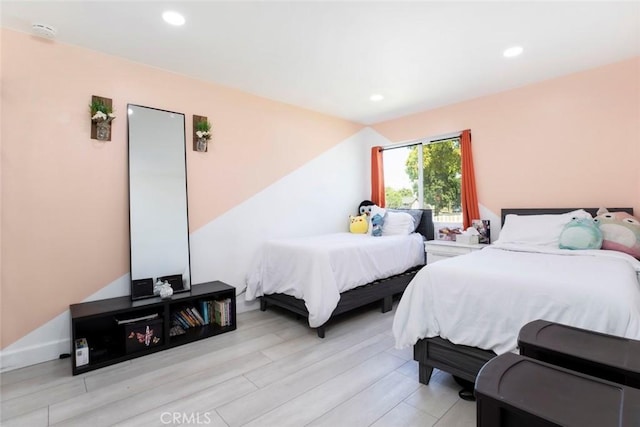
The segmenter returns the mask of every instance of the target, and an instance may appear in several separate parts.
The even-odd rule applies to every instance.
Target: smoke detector
[[[34,23],[32,26],[32,30],[35,35],[49,39],[53,39],[57,33],[55,27],[45,24],[38,23]]]

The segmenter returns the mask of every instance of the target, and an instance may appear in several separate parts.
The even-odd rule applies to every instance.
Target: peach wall
[[[479,203],[496,213],[506,207],[631,206],[640,215],[640,57],[453,105],[377,124],[372,128],[393,141],[403,141],[471,128]]]
[[[187,136],[190,136],[192,114],[207,116],[213,125],[214,137],[207,154],[189,150],[187,155],[190,228],[192,232],[303,164],[361,129],[360,125],[85,49],[39,39],[29,35],[2,29],[2,100],[1,105],[2,135],[2,349],[6,346],[129,271],[126,104],[131,103],[186,113]],[[117,117],[113,124],[111,142],[103,143],[91,140],[88,107],[92,94],[112,98]]]

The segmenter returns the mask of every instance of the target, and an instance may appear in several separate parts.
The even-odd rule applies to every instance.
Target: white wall
[[[246,288],[245,277],[263,241],[269,239],[307,236],[333,232],[348,231],[348,215],[356,213],[360,202],[370,198],[370,147],[381,142],[380,136],[368,127],[354,135],[224,214],[191,235],[191,270],[194,284],[215,280],[220,280],[236,287],[239,295]],[[256,308],[255,304],[245,306],[243,295],[238,300],[238,311]]]

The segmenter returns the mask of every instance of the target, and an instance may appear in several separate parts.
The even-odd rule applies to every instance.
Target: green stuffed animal
[[[561,233],[559,241],[559,248],[564,249],[580,250],[589,249],[600,249],[603,241],[603,235],[596,223],[590,218],[574,218],[567,224],[566,224]]]

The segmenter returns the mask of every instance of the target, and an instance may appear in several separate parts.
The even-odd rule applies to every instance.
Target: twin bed
[[[473,382],[483,364],[496,355],[516,350],[518,332],[522,326],[535,319],[542,319],[624,337],[640,339],[640,262],[631,256],[615,251],[598,250],[570,251],[541,246],[517,244],[498,244],[464,256],[453,258],[430,265],[420,271],[406,290],[396,312],[393,329],[397,347],[414,346],[414,359],[419,362],[419,381],[427,385],[433,369],[438,368],[465,380]],[[573,209],[512,209],[502,211],[503,223],[506,215],[558,214],[573,211]],[[611,209],[609,211],[622,210],[632,214],[632,209]],[[586,209],[592,216],[597,209]]]
[[[247,278],[247,299],[251,300],[260,297],[260,306],[263,311],[270,305],[278,306],[308,319],[310,327],[315,328],[319,337],[324,338],[327,323],[336,316],[359,307],[380,301],[383,313],[391,310],[393,296],[402,293],[416,273],[425,263],[424,241],[433,239],[434,233],[431,209],[418,210],[407,210],[414,214],[421,213],[415,232],[405,236],[390,236],[374,237],[367,235],[341,233],[297,239],[277,240],[267,242],[260,252]]]
[[[264,249],[248,279],[247,299],[260,298],[262,311],[272,304],[307,318],[310,326],[317,329],[318,336],[324,337],[326,324],[336,315],[376,301],[382,302],[382,312],[391,310],[393,295],[404,293],[395,314],[393,329],[397,348],[414,345],[414,359],[419,362],[419,382],[428,384],[433,369],[438,368],[467,381],[474,381],[480,368],[495,355],[517,350],[517,333],[523,325],[537,318],[609,334],[640,339],[640,261],[624,253],[602,250],[572,251],[542,246],[504,243],[490,246],[480,251],[430,264],[424,268],[424,241],[433,239],[432,211],[424,210],[417,232],[402,238],[347,235],[272,242]],[[502,223],[508,214],[525,215],[564,214],[575,209],[504,209]],[[609,210],[632,212],[630,207]],[[584,209],[595,217],[597,209]]]

